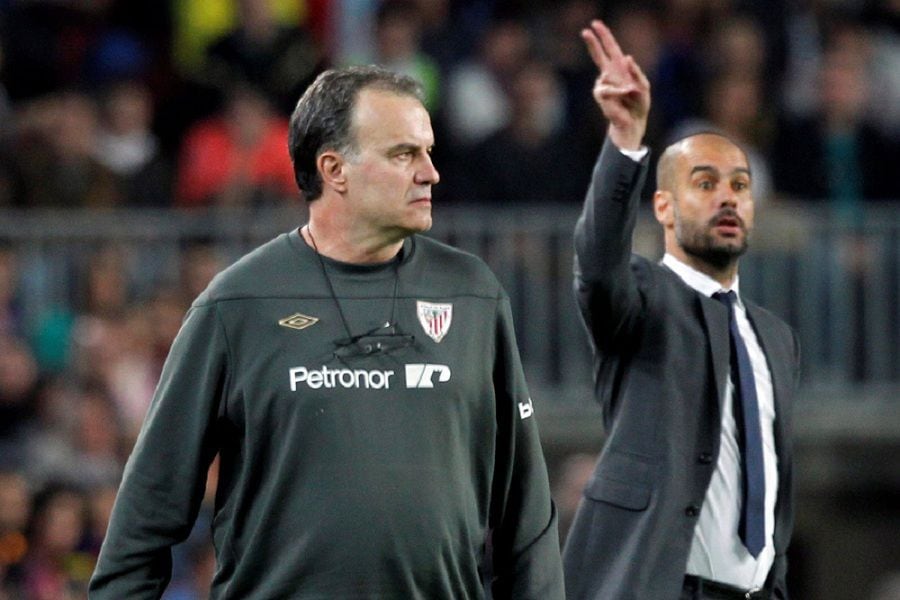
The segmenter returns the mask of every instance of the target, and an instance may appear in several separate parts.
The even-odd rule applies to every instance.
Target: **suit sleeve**
[[[534,413],[534,406],[529,395],[517,349],[509,302],[505,295],[500,299],[497,330],[497,356],[493,374],[497,408],[497,455],[494,473],[490,521],[492,536],[493,599],[561,600],[565,597],[559,545],[556,509],[551,499],[548,478]]]
[[[638,286],[631,268],[632,242],[641,190],[647,171],[648,155],[638,163],[621,153],[611,142],[606,141],[595,166],[581,215],[575,227],[575,291],[581,313],[594,343],[601,352],[607,344],[614,343],[621,338],[640,309],[642,302]]]
[[[89,588],[89,597],[95,600],[160,598],[171,576],[171,547],[188,536],[201,504],[209,465],[215,453],[214,428],[220,397],[225,384],[226,345],[216,306],[194,306],[188,313],[163,368],[160,381],[132,453],[128,460],[112,513],[109,526]]]

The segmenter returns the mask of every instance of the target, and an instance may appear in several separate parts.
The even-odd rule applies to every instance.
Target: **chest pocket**
[[[638,512],[647,508],[652,494],[654,475],[657,469],[656,462],[647,457],[616,451],[608,451],[602,455],[597,467],[584,492],[587,498]]]

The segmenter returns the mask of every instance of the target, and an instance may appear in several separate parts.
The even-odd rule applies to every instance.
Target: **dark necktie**
[[[754,377],[749,355],[738,328],[735,313],[736,294],[732,291],[715,293],[713,297],[728,307],[731,354],[731,370],[735,393],[735,415],[738,426],[738,442],[741,452],[743,492],[739,534],[748,551],[755,559],[765,545],[765,479],[763,461],[763,450],[759,410]]]

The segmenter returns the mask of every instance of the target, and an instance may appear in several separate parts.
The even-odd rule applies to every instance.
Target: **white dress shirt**
[[[763,586],[774,561],[774,513],[778,482],[777,461],[773,428],[775,416],[773,387],[767,360],[747,316],[736,279],[731,289],[737,296],[735,314],[739,330],[749,354],[755,380],[762,434],[765,483],[765,546],[755,560],[749,553],[738,535],[742,501],[741,486],[741,459],[733,410],[734,384],[729,373],[722,410],[720,451],[694,532],[692,544],[686,567],[686,573],[747,589]],[[676,273],[688,286],[707,296],[724,290],[718,282],[680,261],[670,254],[665,254],[662,263]]]

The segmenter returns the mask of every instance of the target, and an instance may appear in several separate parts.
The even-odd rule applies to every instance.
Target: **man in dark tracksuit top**
[[[301,98],[291,122],[290,149],[300,187],[310,203],[310,224],[270,241],[219,275],[194,303],[173,346],[138,442],[129,460],[91,587],[92,599],[159,598],[171,574],[170,547],[186,537],[198,513],[209,463],[218,452],[221,461],[213,527],[217,562],[212,598],[383,599],[483,599],[484,564],[490,564],[493,598],[552,600],[564,597],[556,521],[533,412],[515,342],[508,300],[494,276],[479,259],[417,234],[431,227],[430,189],[439,179],[430,157],[434,137],[415,82],[372,66],[324,72]]]
[[[693,135],[670,146],[660,157],[653,212],[663,228],[666,254],[660,264],[632,254],[632,235],[648,161],[642,144],[650,102],[649,84],[632,57],[624,55],[606,25],[598,21],[582,34],[601,73],[593,92],[610,126],[575,233],[577,299],[595,350],[597,394],[603,406],[607,439],[568,536],[564,556],[567,595],[570,600],[678,600],[787,598],[785,554],[792,528],[791,405],[798,377],[798,344],[788,324],[740,295],[737,258],[745,251],[755,215],[747,155],[728,138],[712,133]]]

